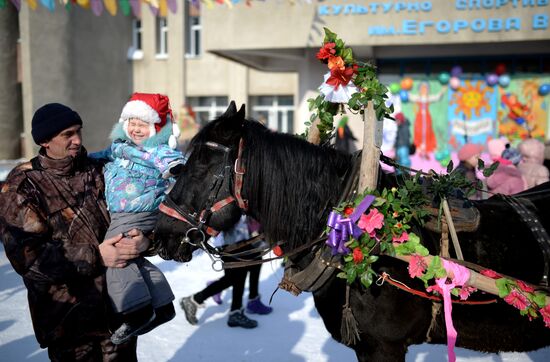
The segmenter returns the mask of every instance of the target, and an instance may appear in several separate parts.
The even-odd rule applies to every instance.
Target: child
[[[119,122],[110,134],[114,141],[111,146],[111,161],[105,167],[106,198],[111,218],[111,223],[106,238],[137,228],[146,234],[154,229],[158,214],[158,208],[168,188],[173,182],[171,171],[182,167],[185,160],[181,152],[175,150],[177,137],[179,133],[171,112],[168,97],[158,94],[134,93],[123,109]],[[108,268],[106,274],[108,292],[116,312],[121,314],[123,323],[112,335],[111,339],[114,344],[122,344],[133,336],[143,334],[172,319],[176,315],[173,304],[174,296],[168,283],[159,269],[143,257],[138,257],[123,268]]]

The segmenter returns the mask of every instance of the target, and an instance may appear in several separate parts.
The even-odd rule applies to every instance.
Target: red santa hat
[[[177,146],[177,138],[180,134],[180,130],[174,120],[168,97],[162,94],[140,93],[135,92],[130,99],[125,105],[120,116],[119,122],[123,122],[123,128],[129,138],[127,129],[128,127],[128,119],[135,118],[150,124],[150,137],[154,136],[165,126],[168,121],[172,123],[172,134],[169,138],[168,143],[171,148],[175,149]]]

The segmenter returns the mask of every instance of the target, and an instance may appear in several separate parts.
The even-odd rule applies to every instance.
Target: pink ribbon
[[[440,278],[436,279],[436,284],[440,287],[444,301],[444,312],[447,335],[447,345],[449,362],[456,362],[456,355],[454,351],[455,343],[456,345],[457,332],[453,324],[451,312],[452,312],[451,290],[456,286],[463,286],[468,280],[470,276],[470,272],[467,268],[441,258],[443,266],[449,275],[453,275],[453,277],[448,284],[448,278]]]

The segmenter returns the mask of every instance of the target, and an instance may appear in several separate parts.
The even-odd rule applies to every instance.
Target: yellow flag
[[[85,9],[89,9],[90,7],[90,0],[76,0],[77,4],[83,8]]]
[[[107,11],[113,16],[115,16],[117,12],[117,7],[116,0],[103,0],[103,2]]]
[[[160,0],[159,3],[159,15],[162,17],[167,17],[168,10],[167,5],[167,1],[165,0]]]
[[[37,6],[37,0],[26,0],[28,4],[28,5],[32,10],[36,10]]]

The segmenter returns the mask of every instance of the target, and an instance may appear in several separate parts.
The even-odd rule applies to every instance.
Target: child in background
[[[126,232],[135,228],[140,229],[146,235],[154,229],[158,215],[158,208],[167,190],[173,183],[173,173],[184,164],[185,160],[181,152],[176,149],[176,138],[179,134],[177,127],[174,123],[168,97],[158,94],[134,93],[123,109],[118,123],[111,133],[110,161],[105,167],[106,198],[111,218],[111,223],[105,238]],[[106,274],[108,292],[116,312],[121,316],[123,323],[112,335],[111,339],[114,344],[123,343],[132,336],[143,334],[175,317],[175,310],[173,305],[174,295],[165,277],[159,269],[143,257],[138,257],[123,268],[108,268]]]

